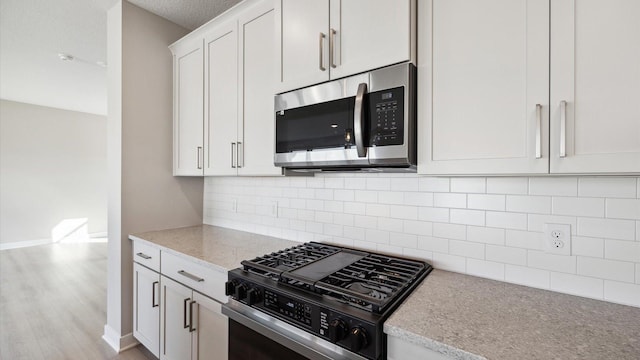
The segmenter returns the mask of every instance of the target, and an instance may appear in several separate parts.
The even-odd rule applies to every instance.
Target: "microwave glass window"
[[[355,97],[350,97],[329,102],[317,104],[276,112],[276,152],[278,153],[340,147],[347,148],[355,145],[353,130],[353,124]]]
[[[389,89],[368,94],[369,114],[370,123],[369,128],[369,137],[368,146],[402,145],[404,141],[404,87]]]

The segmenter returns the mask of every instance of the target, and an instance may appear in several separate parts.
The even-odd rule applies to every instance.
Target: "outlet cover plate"
[[[553,254],[571,256],[571,228],[570,224],[562,224],[546,223],[544,226],[544,234],[545,252]]]

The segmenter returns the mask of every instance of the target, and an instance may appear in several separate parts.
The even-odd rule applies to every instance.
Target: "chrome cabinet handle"
[[[152,258],[152,257],[145,254],[141,252],[137,253],[136,255],[146,260],[148,260]]]
[[[320,32],[319,35],[319,69],[322,71],[326,71],[326,68],[324,67],[323,58],[323,51],[324,39],[326,36],[324,33]]]
[[[244,149],[243,144],[242,142],[238,142],[237,145],[237,166],[238,168],[242,168],[244,165]]]
[[[187,309],[188,303],[190,300],[190,298],[185,298],[183,304],[183,324],[185,329],[188,328],[189,328],[190,324],[187,323]]]
[[[355,140],[357,151],[358,157],[365,157],[367,154],[367,150],[364,143],[363,139],[363,127],[364,123],[363,119],[364,115],[364,96],[367,90],[367,83],[360,83],[358,86],[357,92],[355,100],[354,115],[354,130]]]
[[[197,167],[198,169],[202,169],[201,160],[201,153],[203,148],[200,146],[198,146],[197,149]]]
[[[160,282],[156,281],[152,283],[152,307],[158,307],[159,305],[159,303],[156,303],[156,285],[159,285],[159,283]]]
[[[566,157],[566,115],[567,101],[560,101],[560,142],[559,157]]]
[[[192,332],[196,330],[195,326],[193,324],[193,305],[196,304],[196,301],[191,301],[189,304],[189,332]]]
[[[542,105],[540,104],[536,104],[536,132],[535,141],[536,145],[535,152],[535,156],[537,159],[541,158],[541,141],[542,111]]]
[[[204,282],[204,279],[197,276],[189,273],[183,270],[181,270],[177,273],[188,278],[194,281],[199,282]]]
[[[335,62],[335,40],[336,30],[332,28],[330,30],[329,49],[330,65],[332,68],[336,68],[337,66]]]
[[[237,143],[233,142],[231,144],[231,166],[232,168],[236,168],[236,162],[235,158],[236,144]]]

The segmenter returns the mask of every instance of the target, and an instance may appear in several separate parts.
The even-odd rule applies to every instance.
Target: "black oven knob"
[[[335,343],[344,339],[348,334],[348,328],[345,322],[341,319],[333,319],[328,326],[328,335],[331,342]]]
[[[247,292],[247,287],[245,284],[241,284],[235,288],[235,298],[238,300],[242,300],[246,298]]]
[[[349,334],[351,345],[350,344],[351,351],[355,352],[359,351],[367,346],[369,341],[368,336],[365,330],[360,327],[355,327],[350,330]]]
[[[247,304],[250,306],[257,303],[261,300],[260,292],[258,289],[252,288],[247,291]]]
[[[236,281],[227,281],[225,284],[225,295],[227,295],[227,296],[235,294]]]

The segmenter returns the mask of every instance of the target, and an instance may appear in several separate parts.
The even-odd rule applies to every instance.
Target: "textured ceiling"
[[[46,106],[105,115],[107,107],[106,69],[95,63],[106,61],[106,12],[119,0],[0,0],[0,98],[10,100]],[[194,29],[236,4],[239,0],[131,0],[134,4],[189,29]],[[72,54],[76,60],[70,62],[60,61],[58,53]]]

